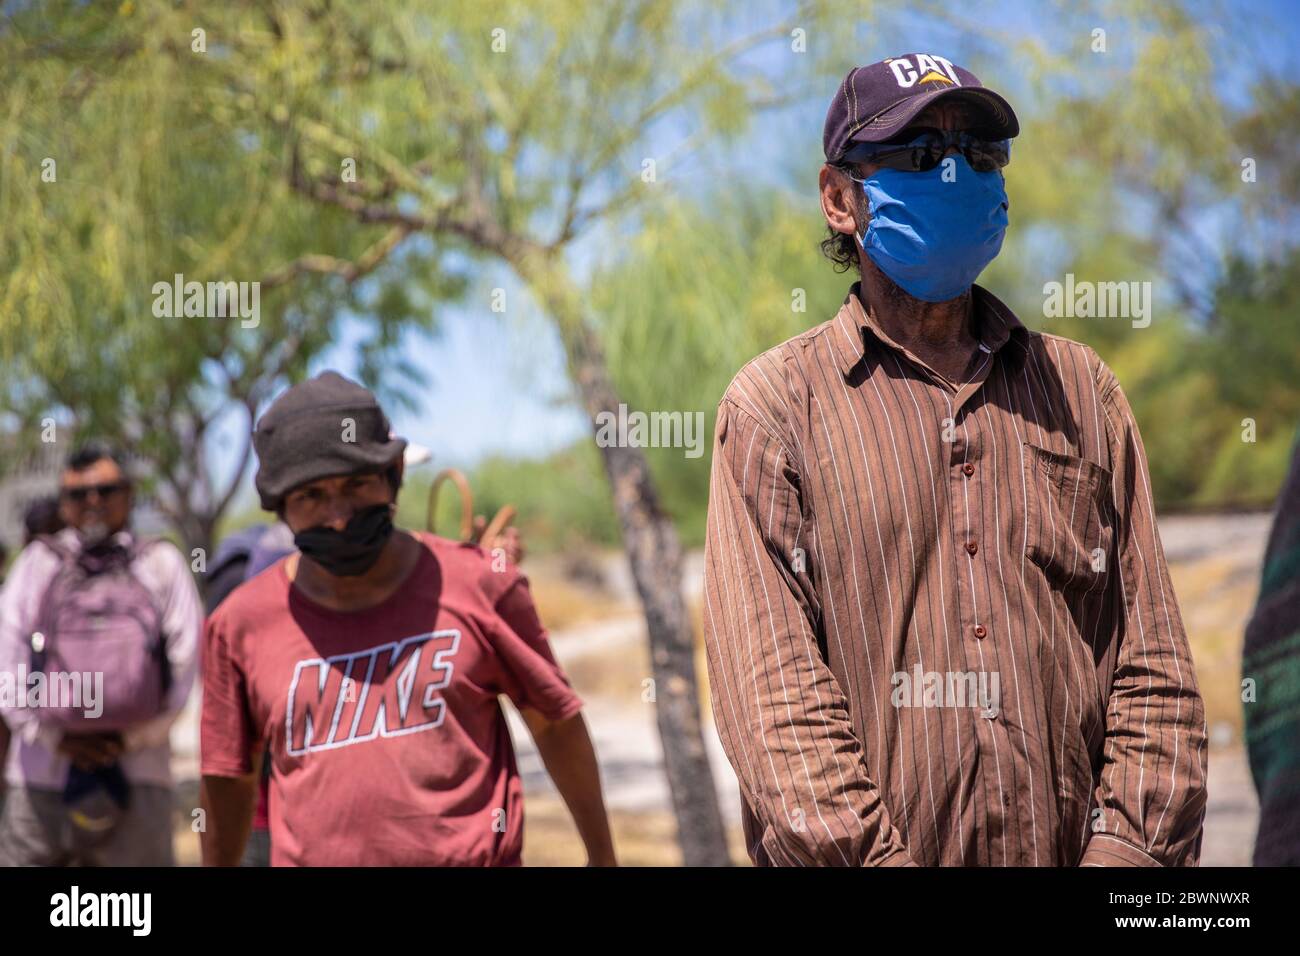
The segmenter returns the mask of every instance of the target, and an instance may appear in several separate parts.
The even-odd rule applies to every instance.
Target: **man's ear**
[[[861,204],[857,203],[853,191],[861,187],[843,171],[824,163],[819,174],[819,183],[821,202],[824,217],[829,227],[835,231],[850,235],[860,235],[866,227],[866,223],[857,221],[857,214]]]

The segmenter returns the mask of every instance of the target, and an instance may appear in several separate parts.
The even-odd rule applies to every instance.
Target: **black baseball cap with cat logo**
[[[910,53],[851,70],[840,85],[827,113],[824,130],[824,149],[827,163],[838,164],[854,143],[886,141],[902,132],[922,110],[938,99],[962,99],[978,109],[982,120],[979,131],[991,139],[1008,139],[1019,135],[1018,121],[1009,103],[999,94],[984,87],[973,73],[936,54]]]

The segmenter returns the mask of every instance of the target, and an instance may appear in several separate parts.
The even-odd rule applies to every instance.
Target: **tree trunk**
[[[727,866],[730,862],[724,827],[702,733],[692,628],[682,595],[682,552],[672,519],[662,511],[653,478],[642,448],[614,446],[600,448],[624,539],[624,545],[646,619],[651,655],[657,721],[684,862],[688,866]],[[535,262],[516,264],[520,272],[547,305],[558,326],[565,347],[569,370],[596,431],[601,413],[618,414],[620,398],[609,377],[602,348],[593,330],[589,327],[561,265],[549,261],[539,269]]]
[[[694,654],[693,631],[682,594],[682,552],[672,519],[662,511],[652,475],[642,448],[611,446],[600,449],[612,492],[632,573],[646,618],[651,655],[656,714],[685,866],[721,866],[729,864],[724,828],[703,738]],[[583,400],[594,426],[600,411],[618,415],[619,397],[608,379],[602,362],[588,354],[579,370]]]
[[[194,549],[200,549],[204,559],[200,572],[206,569],[207,563],[215,555],[217,523],[221,516],[220,512],[213,512],[186,497],[186,490],[173,481],[169,480],[165,483],[172,494],[172,500],[164,502],[160,497],[156,503],[180,539],[179,546],[186,562],[193,569]],[[203,576],[198,574],[200,590],[203,586]]]

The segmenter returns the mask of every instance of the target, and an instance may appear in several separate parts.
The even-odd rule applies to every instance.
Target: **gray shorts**
[[[67,838],[67,824],[61,792],[51,790],[19,787],[9,787],[0,817],[0,866],[174,866],[172,823],[173,793],[170,787],[132,785],[129,805],[116,829],[102,846],[81,854],[73,853]]]

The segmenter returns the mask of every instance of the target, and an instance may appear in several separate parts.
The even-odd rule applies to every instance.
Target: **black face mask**
[[[294,540],[300,551],[332,575],[349,577],[364,574],[375,564],[393,532],[392,504],[378,504],[355,513],[341,532],[321,525],[296,533]]]

